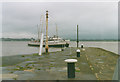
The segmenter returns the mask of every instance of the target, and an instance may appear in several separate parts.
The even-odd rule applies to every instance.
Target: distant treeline
[[[32,41],[30,40],[35,38],[30,38],[32,39],[28,38],[19,38],[21,39],[15,38],[0,38],[1,41]],[[119,40],[113,39],[82,39],[78,41],[120,41],[120,38]],[[70,41],[76,41],[76,39],[70,39]]]
[[[17,38],[0,38],[1,41],[31,41],[31,39],[25,38],[15,39]]]

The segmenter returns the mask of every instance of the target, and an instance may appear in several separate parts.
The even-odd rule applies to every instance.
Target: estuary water
[[[38,47],[32,47],[28,46],[28,41],[2,41],[2,45],[1,43],[0,46],[2,46],[2,50],[1,48],[2,52],[2,56],[6,56],[19,55],[25,55],[34,53],[38,53],[39,49]],[[116,41],[93,41],[95,42],[91,41],[81,41],[79,42],[79,46],[82,44],[84,44],[84,47],[97,47],[102,48],[107,50],[118,54],[118,42]],[[49,50],[50,52],[59,51],[62,49],[60,48],[49,48]],[[71,41],[70,43],[70,47],[76,47],[76,42],[75,41]],[[43,47],[43,52],[45,52],[45,50]]]

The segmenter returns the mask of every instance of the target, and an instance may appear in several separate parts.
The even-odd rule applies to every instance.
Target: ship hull
[[[64,44],[60,43],[62,44],[55,43],[57,44],[48,44],[49,47],[69,47],[69,44],[67,43],[62,43]],[[39,47],[41,45],[38,43],[28,43],[28,46],[34,46]],[[45,44],[43,44],[43,47],[45,47]]]

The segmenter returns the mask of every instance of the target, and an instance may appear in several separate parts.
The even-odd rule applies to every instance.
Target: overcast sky
[[[44,24],[45,24],[45,18],[46,10],[48,10],[49,16],[49,22],[48,26],[49,30],[49,36],[55,35],[56,33],[56,25],[54,24],[57,24],[58,30],[58,35],[64,38],[73,39],[77,38],[76,37],[76,29],[77,23],[79,26],[79,38],[82,39],[117,39],[118,35],[118,10],[117,2],[48,2],[45,3],[41,2],[8,2],[2,4],[2,20],[3,26],[2,31],[3,37],[22,38],[26,38],[37,37],[37,24],[40,24],[40,19],[42,14],[44,18]],[[42,27],[45,28],[45,25]]]

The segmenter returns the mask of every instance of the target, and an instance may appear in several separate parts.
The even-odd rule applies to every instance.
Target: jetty
[[[64,51],[63,51],[44,53],[40,56],[37,54],[39,53],[28,55],[10,56],[2,57],[3,75],[2,75],[3,80],[10,80],[8,79],[17,80],[112,80],[114,73],[115,68],[117,63],[118,58],[118,54],[99,48],[91,47],[86,47],[82,48],[78,47],[79,48],[73,47],[68,47],[70,48],[65,48]],[[67,59],[77,59],[77,61],[75,65],[75,78],[68,78],[67,75],[67,65],[65,61]],[[79,49],[80,49],[80,57],[77,57],[76,50]],[[8,60],[11,59],[10,61]]]

